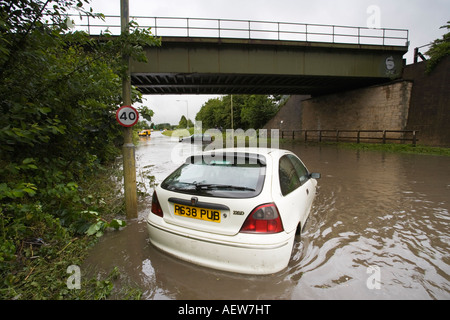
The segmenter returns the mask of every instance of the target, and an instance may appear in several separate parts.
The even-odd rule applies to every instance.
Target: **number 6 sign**
[[[116,114],[116,118],[120,125],[124,126],[125,127],[131,127],[135,125],[138,121],[139,117],[139,115],[136,109],[131,106],[122,106],[117,110]]]

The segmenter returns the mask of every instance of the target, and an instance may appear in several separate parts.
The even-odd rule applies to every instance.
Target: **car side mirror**
[[[320,179],[321,178],[321,174],[319,173],[310,173],[310,178],[316,179]]]

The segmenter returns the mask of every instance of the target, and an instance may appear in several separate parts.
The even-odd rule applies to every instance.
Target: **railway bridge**
[[[384,83],[400,77],[404,65],[403,56],[408,50],[409,31],[405,29],[374,28],[329,25],[262,21],[219,19],[154,17],[137,16],[130,18],[144,28],[150,28],[155,36],[161,37],[162,43],[160,47],[145,47],[148,62],[144,63],[131,61],[132,84],[144,94],[302,94],[319,95]],[[108,28],[112,34],[120,34],[120,16],[106,16],[101,24],[92,24],[89,18],[74,22],[78,28],[84,28],[92,35]]]

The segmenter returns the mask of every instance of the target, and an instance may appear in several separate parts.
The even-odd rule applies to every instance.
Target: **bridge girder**
[[[407,47],[372,45],[340,44],[309,42],[265,40],[166,37],[162,39],[162,47],[146,47],[147,63],[131,62],[132,83],[144,94],[308,94],[317,95],[379,84],[400,77],[403,67],[403,56],[407,51]]]

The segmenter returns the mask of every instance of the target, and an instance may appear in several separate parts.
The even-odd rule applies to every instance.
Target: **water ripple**
[[[400,299],[450,299],[450,198],[448,157],[440,157],[391,154],[346,150],[328,146],[313,147],[294,144],[285,146],[299,155],[311,171],[321,172],[323,178],[319,180],[318,193],[308,220],[299,239],[295,242],[290,262],[287,268],[279,273],[267,276],[254,276],[231,274],[200,267],[169,257],[148,245],[141,231],[135,233],[130,225],[124,231],[101,241],[91,260],[93,265],[107,269],[116,264],[137,286],[141,287],[146,299]],[[170,143],[159,144],[152,134],[152,140],[138,151],[143,166],[152,165],[157,181],[174,168],[168,161]]]

